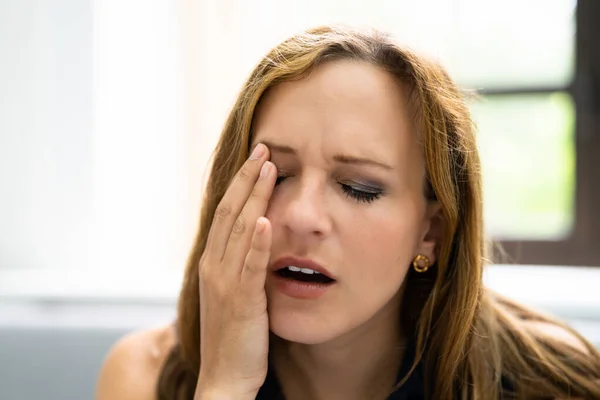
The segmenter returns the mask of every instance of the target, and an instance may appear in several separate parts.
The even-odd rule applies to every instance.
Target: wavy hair
[[[254,113],[264,93],[280,82],[301,79],[322,63],[344,59],[357,60],[374,65],[388,72],[410,89],[410,97],[415,107],[416,130],[422,145],[427,174],[424,184],[427,197],[440,203],[446,226],[435,266],[422,275],[409,271],[400,320],[405,330],[416,338],[416,356],[411,373],[420,362],[425,369],[427,398],[493,399],[504,398],[577,397],[600,399],[600,356],[597,350],[579,334],[563,323],[523,307],[492,292],[483,286],[482,274],[486,258],[486,244],[483,227],[480,163],[475,141],[475,129],[463,93],[440,65],[397,45],[391,37],[379,31],[327,26],[317,28],[295,35],[272,49],[257,65],[241,90],[226,122],[213,156],[213,161],[202,204],[198,233],[187,263],[179,300],[177,324],[178,342],[169,354],[161,372],[157,389],[159,399],[192,399],[201,362],[200,347],[199,277],[197,271],[216,208],[232,179],[248,156]],[[536,321],[557,325],[571,333],[588,349],[584,352],[539,333],[523,321]],[[512,393],[502,389],[505,379],[516,389]]]

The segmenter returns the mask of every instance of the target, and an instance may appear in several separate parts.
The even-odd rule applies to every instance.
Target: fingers
[[[264,217],[258,217],[252,238],[250,249],[246,256],[241,277],[242,287],[251,292],[255,292],[264,291],[267,270],[270,254],[272,239],[272,227],[268,219]]]
[[[246,230],[246,221],[242,219],[238,221],[242,209],[246,203],[257,181],[261,168],[269,156],[268,148],[263,144],[258,144],[254,149],[251,156],[237,173],[217,207],[207,241],[206,249],[209,253],[207,257],[216,261],[222,261],[230,235],[235,226],[237,232]],[[251,235],[252,228],[248,234]]]
[[[271,162],[267,161],[263,164],[258,180],[234,224],[226,246],[225,253],[223,257],[223,272],[230,271],[238,276],[242,269],[244,259],[249,250],[253,237],[253,229],[258,218],[265,215],[269,200],[274,186],[275,175],[275,170],[274,166]]]

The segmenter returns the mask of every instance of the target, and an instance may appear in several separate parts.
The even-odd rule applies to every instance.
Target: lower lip
[[[301,299],[317,299],[328,291],[335,283],[335,281],[327,284],[323,284],[308,282],[302,282],[282,277],[277,273],[273,273],[277,289],[282,293],[290,297]]]

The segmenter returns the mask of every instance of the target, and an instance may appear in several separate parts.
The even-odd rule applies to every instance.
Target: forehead
[[[382,160],[396,165],[398,159],[408,157],[413,150],[418,149],[411,108],[408,103],[407,89],[391,74],[373,65],[359,61],[346,60],[327,62],[315,68],[308,77],[298,80],[284,82],[271,89],[265,95],[256,111],[254,124],[255,136],[253,142],[264,140],[281,142],[299,149],[319,146],[323,149],[348,150],[352,152],[361,151],[375,154]]]

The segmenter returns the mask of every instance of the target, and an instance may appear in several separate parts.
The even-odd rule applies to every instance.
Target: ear
[[[445,221],[440,203],[436,201],[429,201],[427,204],[425,213],[419,242],[417,248],[417,254],[421,254],[428,257],[430,265],[434,264],[437,260],[437,249],[441,242],[445,229]]]

